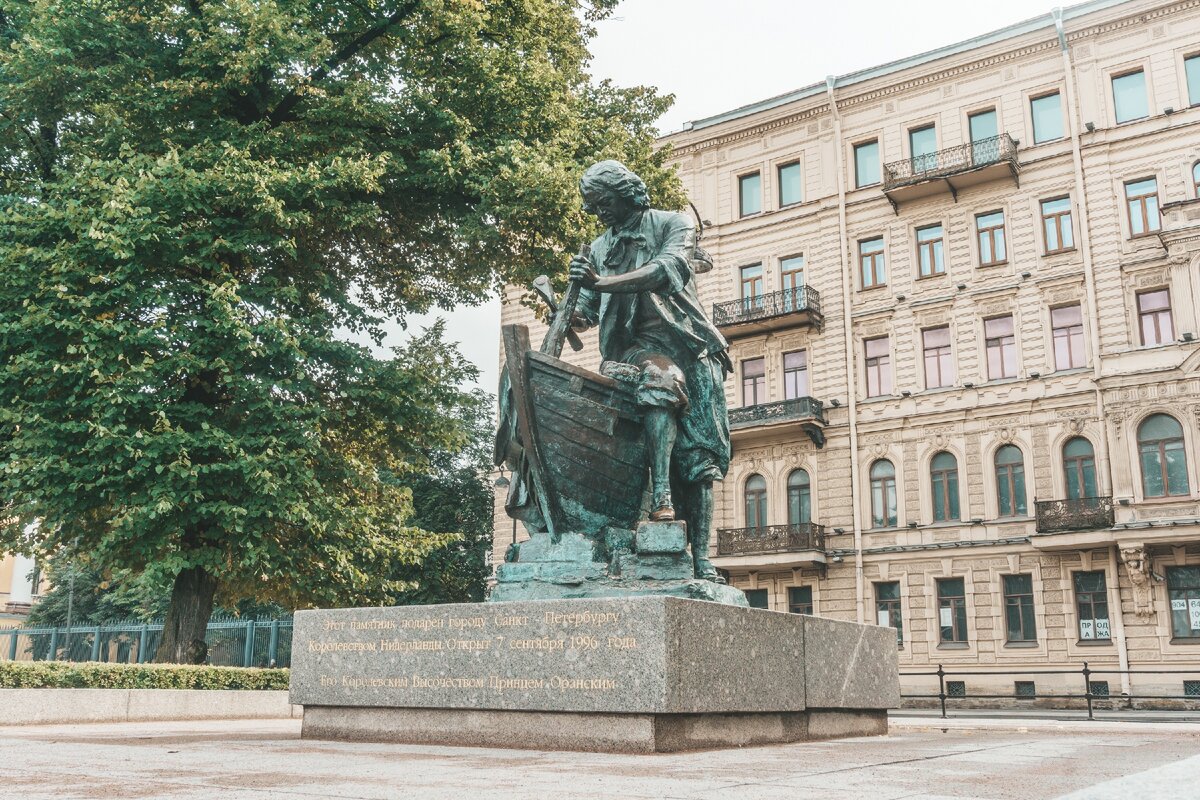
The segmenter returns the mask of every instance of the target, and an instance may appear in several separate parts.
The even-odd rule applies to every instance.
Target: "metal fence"
[[[161,639],[163,623],[118,622],[92,626],[74,626],[70,628],[19,628],[0,630],[0,660],[19,661],[60,661],[135,664],[151,661]],[[291,619],[261,621],[247,620],[221,620],[209,622],[205,639],[208,645],[207,664],[218,666],[290,667],[293,623]]]
[[[901,672],[900,677],[937,677],[939,686],[937,694],[901,694],[902,699],[939,700],[942,719],[947,717],[947,701],[964,700],[1060,700],[1085,702],[1089,721],[1094,719],[1094,707],[1097,702],[1170,701],[1200,704],[1200,670],[1172,669],[1148,670],[1093,669],[1085,661],[1080,669],[1010,670],[1003,671],[947,670],[939,663],[937,671]],[[1019,682],[1013,693],[1003,694],[968,692],[964,682],[946,680],[948,676],[962,677],[969,676],[996,678],[1035,675],[1055,675],[1078,676],[1082,683],[1082,692],[1048,693],[1034,690],[1033,682]],[[1128,676],[1139,675],[1195,675],[1199,680],[1185,680],[1183,694],[1141,694],[1134,692],[1115,695],[1110,693],[1107,682],[1093,680],[1098,675]],[[1020,683],[1028,685],[1029,693],[1021,693]]]

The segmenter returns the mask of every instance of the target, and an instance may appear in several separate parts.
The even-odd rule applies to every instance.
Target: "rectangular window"
[[[918,246],[918,254],[920,277],[926,277],[945,274],[944,253],[944,240],[943,227],[941,223],[917,229],[916,233]]]
[[[1036,642],[1032,578],[1029,574],[1003,576],[1004,597],[1007,639],[1008,642]]]
[[[757,214],[761,211],[761,174],[756,172],[751,174],[740,176],[739,182],[740,213],[741,217]]]
[[[1086,366],[1083,341],[1083,331],[1081,306],[1079,304],[1051,309],[1052,333],[1056,370],[1072,369]]]
[[[964,585],[964,579],[959,578],[939,579],[937,583],[938,607],[938,620],[940,631],[940,642],[945,643],[965,643],[967,639],[967,620]]]
[[[1144,71],[1139,70],[1112,77],[1112,84],[1115,118],[1118,124],[1144,118],[1149,116],[1145,76]]]
[[[999,134],[997,115],[994,108],[969,115],[968,119],[970,139],[972,144],[972,158],[974,164],[985,164],[996,160],[998,154],[997,139]]]
[[[1188,89],[1188,99],[1190,107],[1200,105],[1200,53],[1186,58],[1184,62],[1186,78]]]
[[[762,264],[756,264],[742,267],[740,271],[741,294],[744,310],[748,311],[752,309],[761,308],[765,285]]]
[[[882,627],[895,627],[898,645],[903,643],[903,630],[900,587],[899,582],[894,582],[875,583],[876,608],[877,616],[876,623]]]
[[[742,368],[743,406],[747,407],[757,405],[766,402],[765,358],[756,358],[742,361]]]
[[[744,591],[750,608],[769,609],[769,602],[768,593],[766,589],[746,589]]]
[[[910,152],[912,164],[912,170],[914,174],[934,169],[937,165],[937,141],[935,125],[928,125],[923,127],[910,130],[909,134]]]
[[[1167,580],[1172,632],[1173,638],[1200,638],[1200,566],[1167,567]]]
[[[1064,135],[1063,118],[1061,104],[1061,97],[1059,91],[1033,98],[1030,102],[1034,144],[1061,139]]]
[[[955,369],[951,349],[951,337],[949,325],[922,331],[922,337],[926,388],[939,388],[952,386],[956,380]]]
[[[806,351],[802,350],[783,354],[785,399],[793,399],[809,396],[810,393]]]
[[[1036,685],[1034,681],[1014,681],[1014,695],[1019,698],[1036,698]]]
[[[889,338],[885,336],[864,340],[866,364],[867,390],[867,396],[872,397],[890,394],[892,390],[892,378],[891,374]]]
[[[1158,232],[1161,228],[1161,223],[1157,191],[1157,182],[1155,177],[1143,180],[1126,183],[1125,188],[1131,235],[1136,237]]]
[[[1013,317],[1009,315],[985,320],[984,327],[989,380],[1017,377],[1017,361]]]
[[[883,237],[858,242],[859,244],[862,288],[867,289],[886,285],[886,273],[884,253],[884,242]]]
[[[784,294],[783,299],[784,307],[786,311],[801,310],[807,308],[807,301],[803,292],[805,260],[801,255],[792,257],[781,259],[780,266],[781,288]]]
[[[854,145],[855,181],[856,189],[880,183],[880,159],[879,144],[877,140]]]
[[[1147,346],[1165,344],[1174,341],[1174,337],[1169,290],[1164,288],[1138,293],[1137,300],[1139,322],[1142,344]]]
[[[979,251],[979,262],[981,267],[992,266],[1005,263],[1007,258],[1004,211],[996,211],[976,216],[976,223]]]
[[[1071,201],[1069,197],[1041,201],[1041,207],[1045,240],[1045,254],[1051,254],[1070,250],[1074,248],[1071,214]]]
[[[802,167],[799,161],[778,167],[779,201],[780,207],[802,202]]]
[[[788,596],[789,612],[795,614],[813,615],[814,610],[811,586],[788,587]]]
[[[1078,616],[1079,640],[1109,640],[1111,636],[1105,574],[1102,570],[1092,572],[1075,572],[1073,578]]]

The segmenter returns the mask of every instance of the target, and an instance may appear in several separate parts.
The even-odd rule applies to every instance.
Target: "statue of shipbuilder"
[[[650,208],[644,181],[617,161],[602,161],[585,170],[580,182],[584,208],[608,227],[571,261],[569,290],[559,305],[543,278],[536,285],[555,313],[541,349],[531,349],[525,326],[504,326],[506,365],[501,387],[501,419],[495,456],[514,472],[506,505],[509,516],[523,520],[534,538],[509,551],[509,563],[497,571],[503,600],[522,596],[504,583],[555,580],[548,563],[560,559],[564,533],[595,542],[589,570],[565,571],[564,581],[579,580],[581,591],[550,596],[589,596],[632,581],[688,579],[690,595],[744,604],[740,591],[697,588],[696,584],[724,583],[707,556],[713,518],[713,483],[724,478],[731,456],[723,380],[732,369],[725,340],[705,316],[696,288],[697,228],[685,214]],[[577,334],[596,326],[603,363],[599,375],[558,359],[565,340],[580,348]],[[679,531],[679,556],[687,566],[686,575],[659,570],[671,552],[652,531]],[[681,552],[690,543],[691,559]]]

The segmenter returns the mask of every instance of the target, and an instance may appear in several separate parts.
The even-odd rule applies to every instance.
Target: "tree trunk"
[[[203,664],[207,655],[207,646],[205,640],[208,623],[212,613],[217,580],[200,567],[194,567],[182,571],[176,577],[160,643],[156,652],[154,662],[162,663]]]

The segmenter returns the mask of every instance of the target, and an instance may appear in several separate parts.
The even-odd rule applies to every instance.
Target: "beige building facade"
[[[719,487],[712,559],[758,606],[897,626],[902,672],[936,667],[986,674],[949,678],[967,695],[1079,692],[1079,676],[1013,676],[1014,669],[1200,669],[1200,16],[1200,2],[1095,0],[934,52],[845,76],[695,123],[663,140],[706,227],[703,241],[717,268],[696,278],[737,369],[726,385],[734,453],[730,473]],[[1200,673],[1092,676],[1098,692],[1200,696]],[[504,322],[533,322],[513,289],[504,307]],[[510,540],[509,520],[497,515],[497,557]],[[594,341],[587,338],[579,363],[595,367]],[[908,678],[908,692],[936,686],[934,678]]]
[[[35,567],[35,562],[27,557],[10,554],[0,554],[0,629],[4,628],[15,627],[23,621],[35,601],[47,588],[44,581]]]

